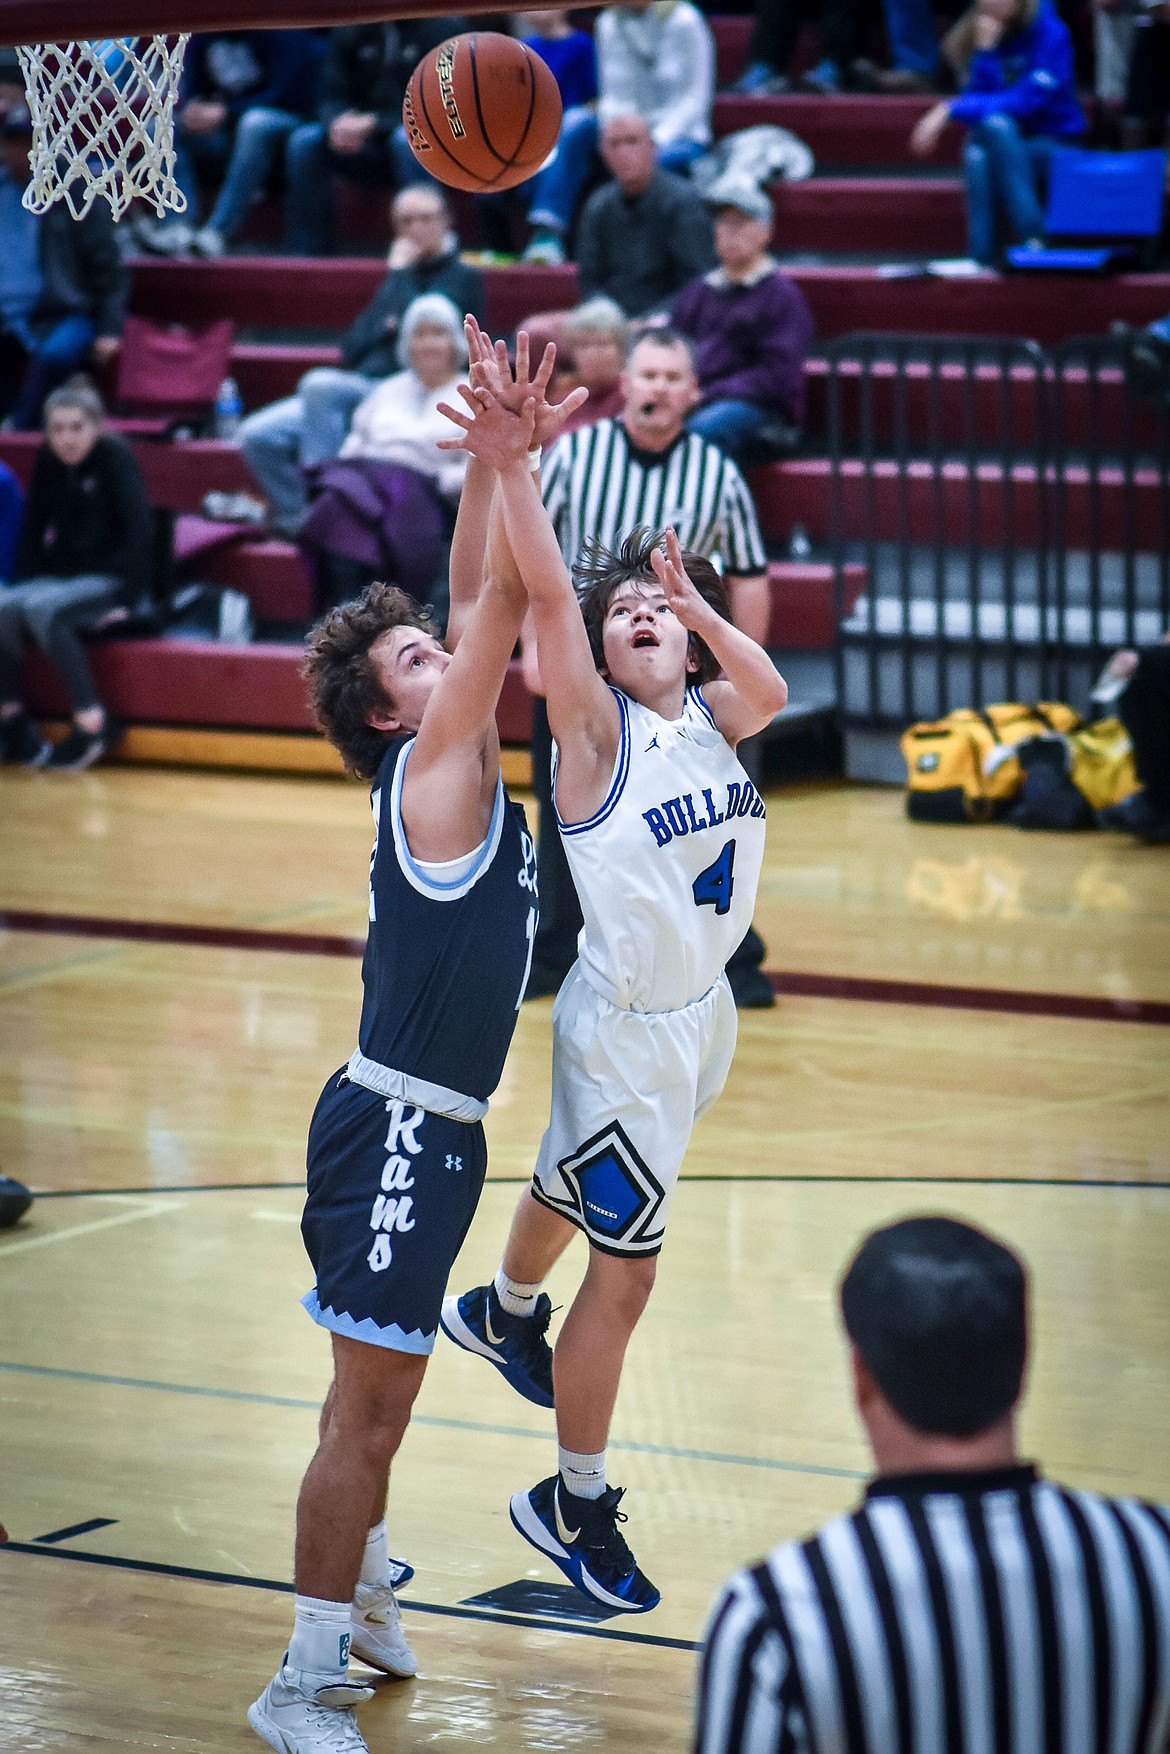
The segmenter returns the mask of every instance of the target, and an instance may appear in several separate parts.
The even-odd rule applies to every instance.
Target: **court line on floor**
[[[415,1600],[407,1594],[399,1598],[403,1610],[468,1621],[481,1621],[533,1630],[565,1632],[581,1636],[695,1653],[702,1648],[698,1641],[632,1632],[539,1616],[530,1617]],[[293,1595],[294,1585],[288,1582],[129,1558],[118,1555],[93,1554],[58,1546],[43,1547],[33,1543],[10,1541],[0,1546],[0,1557],[7,1554],[40,1556],[177,1579],[231,1585]]]
[[[966,1176],[914,1176],[795,1173],[769,1174],[697,1172],[683,1174],[683,1182],[706,1183],[725,1183],[739,1187],[760,1184],[915,1186],[942,1187],[952,1186],[1041,1187],[1170,1191],[1170,1180],[1108,1177]],[[34,1191],[38,1201],[78,1198],[258,1191],[304,1191],[304,1180],[266,1182],[187,1184],[110,1189],[94,1188]],[[532,1178],[528,1175],[517,1176],[489,1175],[486,1186],[527,1185]]]
[[[321,1401],[201,1385],[185,1384],[0,1360],[0,1371],[99,1386],[121,1387],[151,1392],[307,1411],[318,1415]],[[866,1472],[760,1457],[747,1456],[611,1438],[609,1447],[624,1452],[805,1475],[861,1481],[869,1477]],[[550,1442],[551,1432],[428,1415],[415,1414],[412,1424],[475,1434],[521,1438]]]
[[[766,971],[773,986],[781,995],[1104,1021],[1170,1026],[1170,1003],[1138,999],[944,984],[798,971]],[[337,957],[360,957],[365,950],[364,939],[356,936],[58,913],[10,909],[0,911],[0,929],[209,947]]]
[[[172,1215],[182,1208],[169,1202],[153,1201],[139,1210],[90,1221],[60,1230],[20,1237],[15,1241],[0,1240],[0,1262],[17,1253],[45,1247],[111,1228],[142,1221],[165,1214]]]

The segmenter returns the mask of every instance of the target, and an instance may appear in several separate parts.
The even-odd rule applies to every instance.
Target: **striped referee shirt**
[[[674,525],[682,547],[722,563],[724,572],[736,577],[764,573],[767,563],[752,496],[737,466],[710,442],[685,431],[664,452],[648,452],[632,445],[620,420],[604,419],[559,438],[547,454],[543,471],[543,496],[566,563],[571,568],[587,538],[611,547],[640,525],[655,530]]]
[[[716,1603],[701,1663],[696,1754],[1164,1754],[1170,1747],[1170,1511],[1131,1500],[1113,1500],[1048,1483],[1027,1465],[986,1473],[877,1479],[857,1512],[833,1521],[809,1541],[778,1546],[761,1565],[734,1575]]]

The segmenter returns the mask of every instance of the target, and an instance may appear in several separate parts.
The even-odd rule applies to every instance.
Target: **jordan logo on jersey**
[[[713,788],[702,788],[702,803],[697,809],[691,791],[664,801],[658,806],[642,813],[658,847],[664,847],[674,839],[702,831],[738,817],[764,817],[765,811],[764,802],[752,783],[732,781],[727,784],[724,810],[718,810],[713,797]]]

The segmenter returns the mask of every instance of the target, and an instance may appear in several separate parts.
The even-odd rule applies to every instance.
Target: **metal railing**
[[[849,335],[828,348],[827,415],[831,476],[828,533],[839,592],[838,696],[846,723],[880,730],[999,699],[1067,698],[1082,702],[1105,655],[1120,644],[1151,644],[1170,621],[1170,412],[1137,383],[1131,338],[1089,339],[1048,350],[1023,339]],[[859,561],[866,567],[866,591],[848,612],[844,568]]]

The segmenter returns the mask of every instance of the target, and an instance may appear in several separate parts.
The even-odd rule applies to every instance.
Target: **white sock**
[[[351,1603],[295,1595],[295,1624],[286,1662],[290,1669],[330,1678],[344,1677],[348,1663],[351,1631]]]
[[[579,1497],[592,1500],[600,1498],[606,1490],[606,1452],[586,1453],[573,1452],[558,1446],[559,1471],[568,1491]]]
[[[369,1530],[362,1558],[359,1583],[369,1586],[386,1586],[390,1583],[389,1560],[385,1518]]]
[[[495,1276],[494,1286],[503,1311],[513,1316],[528,1317],[534,1313],[536,1300],[541,1288],[540,1282],[528,1284],[510,1279],[501,1265]]]

